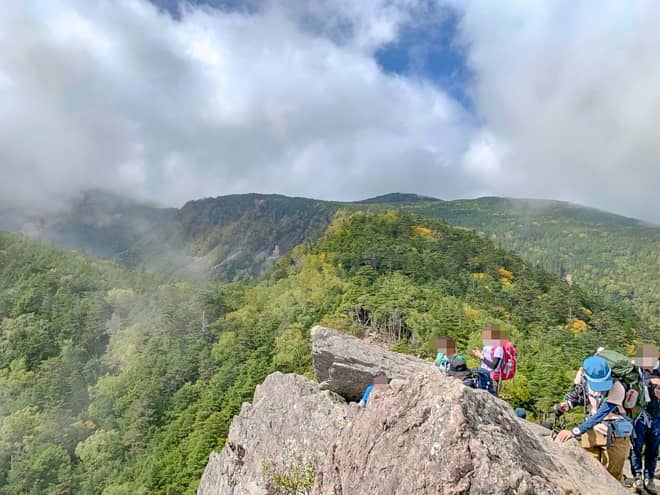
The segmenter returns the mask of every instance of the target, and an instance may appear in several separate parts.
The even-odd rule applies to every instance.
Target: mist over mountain
[[[100,190],[91,190],[79,194],[59,207],[51,210],[36,209],[0,210],[0,229],[19,232],[31,237],[74,249],[78,249],[103,258],[111,258],[131,247],[148,231],[161,222],[170,221],[176,213],[175,209],[160,208],[119,195]]]
[[[660,100],[656,91],[660,75],[655,62],[660,40],[655,24],[660,7],[651,1],[632,8],[613,0],[602,2],[596,12],[588,5],[540,4],[521,9],[515,3],[493,6],[479,1],[409,0],[339,1],[225,0],[89,2],[85,0],[57,0],[35,3],[9,0],[0,19],[0,94],[8,104],[0,115],[1,208],[60,208],[82,190],[102,188],[155,201],[162,206],[179,206],[190,198],[224,194],[271,191],[328,199],[355,200],[399,189],[449,199],[487,195],[553,197],[660,222],[658,162],[660,150],[654,131]],[[509,36],[499,36],[492,28],[499,25]]]

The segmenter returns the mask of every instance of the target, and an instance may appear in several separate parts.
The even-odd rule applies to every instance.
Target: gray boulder
[[[332,390],[350,401],[358,401],[362,395],[366,386],[372,383],[372,378],[375,371],[380,370],[384,371],[390,379],[404,379],[429,367],[430,363],[415,357],[389,351],[380,347],[366,343],[357,338],[326,327],[316,326],[311,331],[313,365],[315,374],[322,390]]]

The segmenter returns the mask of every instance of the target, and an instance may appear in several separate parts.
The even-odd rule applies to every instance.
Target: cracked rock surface
[[[331,447],[325,463],[318,471],[313,494],[490,494],[612,494],[627,493],[596,461],[587,456],[576,442],[561,446],[552,441],[541,429],[516,417],[508,405],[485,392],[472,390],[430,367],[427,371],[416,374],[406,383],[397,382],[385,390],[372,393],[368,406],[363,412],[355,416]]]

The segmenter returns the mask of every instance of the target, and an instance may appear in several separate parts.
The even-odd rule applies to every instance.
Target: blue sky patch
[[[428,80],[442,89],[459,102],[465,109],[474,114],[474,105],[467,92],[472,76],[467,64],[463,51],[456,41],[459,19],[453,11],[447,8],[440,9],[429,3],[427,15],[422,16],[402,28],[397,40],[380,48],[375,54],[376,61],[384,72],[408,77]],[[261,0],[191,0],[192,4],[208,6],[225,10],[236,10],[252,12],[258,8]],[[154,4],[167,11],[175,18],[180,18],[180,0],[149,0]],[[313,27],[313,22],[307,28]]]
[[[446,91],[467,109],[473,111],[473,103],[466,92],[466,88],[470,83],[472,76],[461,48],[455,41],[457,33],[458,19],[452,12],[446,12],[444,16],[430,23],[423,23],[419,25],[411,25],[404,28],[396,42],[386,45],[376,52],[376,59],[385,72],[399,74],[404,76],[427,79],[431,81]]]
[[[249,11],[253,10],[255,6],[258,2],[254,0],[188,0],[188,3],[195,5],[204,5],[225,10],[245,10]],[[178,18],[180,17],[180,6],[181,0],[149,0],[154,4],[160,8],[169,12],[173,17]]]

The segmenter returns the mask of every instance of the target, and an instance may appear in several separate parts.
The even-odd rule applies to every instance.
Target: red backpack
[[[511,379],[515,376],[517,363],[516,360],[517,353],[516,349],[509,340],[504,340],[500,343],[503,350],[503,359],[498,368],[491,373],[491,378],[496,382],[503,381]]]

